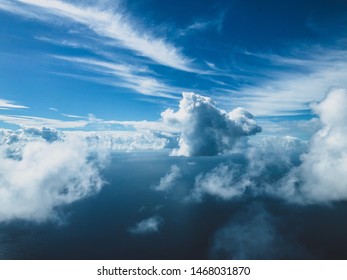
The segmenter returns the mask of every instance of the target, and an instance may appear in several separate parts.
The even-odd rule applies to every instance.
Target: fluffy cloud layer
[[[59,218],[56,211],[59,206],[68,204],[86,197],[99,191],[103,184],[99,171],[106,161],[105,153],[91,148],[87,143],[78,137],[66,136],[62,139],[57,131],[46,129],[31,129],[16,132],[10,131],[2,131],[0,150],[1,163],[0,168],[0,222],[15,219],[22,219],[40,222],[46,220]]]
[[[300,163],[300,155],[307,150],[307,143],[296,138],[290,137],[269,137],[262,139],[257,139],[257,141],[247,146],[243,147],[242,154],[228,157],[227,161],[221,163],[211,170],[207,172],[198,174],[195,179],[195,183],[190,198],[197,201],[201,201],[206,196],[213,196],[225,200],[237,198],[247,195],[253,196],[271,193],[275,187],[274,183],[282,178],[294,167]]]
[[[171,142],[172,140],[172,136],[168,134],[153,133],[149,131],[83,131],[73,131],[69,132],[64,132],[65,135],[73,135],[80,138],[84,139],[91,145],[97,146],[111,151],[126,151],[149,150],[160,150],[168,147],[173,144]]]
[[[308,152],[302,156],[302,163],[299,167],[292,170],[287,177],[284,178],[279,193],[299,202],[308,203],[323,202],[327,202],[347,199],[347,121],[347,91],[343,89],[336,89],[331,91],[323,101],[317,104],[313,105],[313,109],[318,115],[322,124],[322,128],[315,134],[311,140]]]
[[[161,134],[143,131],[115,132],[62,132],[47,128],[24,128],[17,131],[7,130],[0,130],[0,221],[19,219],[42,221],[56,217],[59,206],[71,203],[99,191],[104,184],[99,171],[107,160],[107,155],[111,150],[122,151],[149,149],[153,150],[162,149],[172,145],[170,138]],[[225,200],[246,196],[272,196],[296,203],[324,203],[347,199],[347,122],[347,90],[335,89],[330,92],[324,100],[312,106],[321,121],[321,128],[308,143],[292,137],[269,137],[261,141],[257,139],[244,146],[239,160],[233,160],[232,155],[224,156],[210,171],[197,173],[190,198],[200,201],[206,196],[214,196]],[[228,113],[218,109],[211,99],[191,93],[184,93],[178,111],[166,110],[162,115],[162,124],[175,126],[179,141],[179,147],[173,150],[175,154],[188,156],[215,155],[228,151],[244,136],[251,135],[260,131],[252,116],[244,110],[240,108]],[[155,190],[168,190],[178,183],[182,176],[180,168],[173,164],[167,174],[156,185]],[[141,224],[141,228],[145,225],[161,225],[153,219]]]
[[[308,143],[292,137],[269,137],[260,141],[256,141],[243,149],[243,162],[234,162],[231,158],[226,162],[220,164],[208,172],[199,174],[195,180],[195,185],[191,196],[197,200],[201,200],[205,195],[209,195],[224,199],[230,199],[247,195],[256,196],[272,196],[292,202],[304,204],[317,203],[326,203],[347,199],[347,122],[347,91],[342,89],[335,89],[330,92],[322,102],[313,105],[314,112],[318,115],[321,123],[321,128]]]
[[[229,113],[222,110],[218,109],[212,99],[207,97],[192,93],[182,92],[183,97],[179,105],[179,110],[175,112],[171,109],[168,109],[162,113],[163,122],[172,126],[177,126],[181,128],[181,132],[179,140],[179,148],[173,151],[173,155],[190,156],[211,156],[220,154],[231,149],[240,138],[244,136],[253,135],[261,131],[261,128],[256,123],[252,115],[242,108],[238,108]]]

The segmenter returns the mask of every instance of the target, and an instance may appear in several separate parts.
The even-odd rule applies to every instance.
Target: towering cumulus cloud
[[[86,141],[76,137],[66,136],[62,140],[56,131],[45,129],[30,129],[17,132],[9,131],[3,131],[0,152],[1,163],[0,168],[0,222],[15,219],[30,220],[40,222],[48,219],[57,218],[56,207],[74,202],[98,191],[102,187],[103,181],[99,173],[99,168],[105,159],[104,154],[100,153],[88,145]]]
[[[322,128],[315,134],[311,140],[308,153],[302,155],[302,164],[291,172],[283,181],[281,189],[282,194],[294,200],[300,199],[300,201],[308,203],[319,202],[327,202],[347,199],[347,121],[347,91],[343,89],[336,89],[331,91],[323,101],[313,106],[314,111],[319,115],[322,124]]]
[[[252,114],[242,108],[238,108],[229,113],[217,108],[212,99],[194,93],[182,92],[183,97],[179,105],[179,110],[175,112],[171,109],[168,109],[162,113],[162,120],[168,125],[180,127],[181,133],[179,140],[179,148],[173,151],[173,155],[188,156],[211,156],[220,154],[231,149],[234,145],[241,137],[256,134],[262,130],[256,123]]]

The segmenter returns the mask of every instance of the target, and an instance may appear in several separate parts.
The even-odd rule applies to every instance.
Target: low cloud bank
[[[261,127],[257,125],[252,114],[242,108],[238,108],[228,113],[219,109],[211,98],[203,96],[194,93],[182,92],[183,97],[180,102],[178,111],[173,111],[172,109],[168,109],[162,113],[162,119],[164,123],[170,126],[178,126],[181,131],[179,137],[179,147],[173,150],[172,155],[183,156],[212,156],[221,154],[232,149],[238,140],[245,136],[253,135],[261,131]]]
[[[201,201],[207,196],[212,196],[224,200],[235,199],[247,196],[267,195],[274,190],[274,184],[282,178],[294,167],[300,165],[300,156],[307,148],[307,143],[296,138],[290,137],[271,137],[262,139],[251,145],[245,147],[242,151],[241,160],[234,160],[230,158],[219,164],[211,170],[196,176],[194,187],[189,198],[196,201]]]
[[[223,199],[230,199],[245,196],[272,196],[291,202],[303,204],[322,203],[345,200],[347,199],[347,120],[347,91],[342,89],[336,89],[329,92],[326,98],[312,107],[319,118],[321,123],[321,128],[308,143],[292,137],[271,137],[253,143],[244,149],[243,153],[245,158],[244,163],[236,163],[228,161],[220,164],[208,172],[199,174],[195,179],[195,185],[190,197],[200,200],[207,195],[213,196]]]
[[[104,182],[100,174],[100,170],[107,161],[107,152],[96,150],[80,138],[71,136],[62,136],[58,131],[47,129],[30,129],[15,132],[6,130],[1,131],[0,156],[1,160],[0,171],[0,222],[16,219],[40,222],[52,219],[60,219],[56,211],[59,206],[66,205],[96,193],[102,188]]]

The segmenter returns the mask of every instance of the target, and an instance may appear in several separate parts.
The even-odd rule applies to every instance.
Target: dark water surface
[[[240,251],[244,250],[250,258],[347,259],[347,203],[341,203],[331,206],[321,206],[299,207],[266,198],[244,198],[240,200],[224,201],[209,197],[201,203],[195,203],[184,201],[194,184],[194,177],[202,171],[209,170],[218,164],[224,158],[185,159],[169,157],[162,153],[115,154],[112,162],[103,175],[108,182],[101,192],[96,195],[62,208],[58,209],[62,222],[58,223],[53,221],[39,224],[31,222],[17,221],[0,224],[0,259],[192,259],[227,258],[240,256]],[[182,169],[182,178],[172,191],[157,192],[152,188],[170,168],[171,164],[177,164]],[[140,235],[131,234],[128,230],[141,220],[157,215],[164,221],[158,232]],[[247,212],[249,208],[259,204],[271,217],[270,234],[268,224],[260,219],[260,223],[251,216],[257,214],[257,206],[255,211]],[[225,242],[226,254],[215,250],[217,233],[227,227],[231,228],[231,237],[223,237],[218,243]],[[259,240],[262,245],[257,248],[246,248],[253,237],[248,232],[252,230],[257,238],[257,226],[260,234],[269,236]],[[276,251],[271,250],[272,246],[279,246]],[[235,156],[234,161],[243,159]],[[235,234],[235,228],[241,231]],[[253,254],[254,250],[263,250]]]

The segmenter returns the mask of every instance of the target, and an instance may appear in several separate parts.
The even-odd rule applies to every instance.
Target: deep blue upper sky
[[[177,107],[182,91],[191,91],[212,97],[222,109],[229,110],[242,105],[260,119],[273,122],[311,119],[309,103],[322,99],[331,87],[347,87],[345,70],[347,65],[346,37],[347,33],[347,1],[325,0],[288,1],[264,0],[223,1],[193,0],[88,1],[46,0],[3,0],[0,4],[0,106],[1,126],[15,125],[43,125],[61,128],[83,128],[84,124],[98,118],[100,123],[104,120],[157,120],[160,116],[160,112],[169,107]]]

